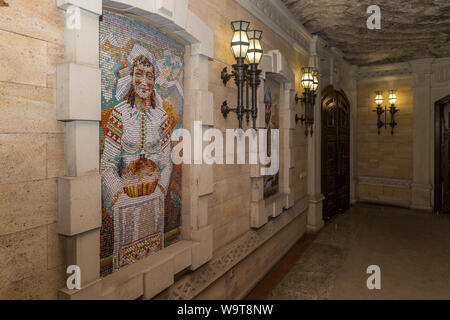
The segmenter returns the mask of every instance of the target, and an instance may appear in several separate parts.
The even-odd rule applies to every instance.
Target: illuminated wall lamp
[[[262,71],[258,69],[263,53],[260,41],[262,36],[262,31],[256,30],[248,31],[249,22],[243,21],[235,21],[231,23],[233,31],[233,36],[231,46],[232,51],[237,63],[232,66],[234,70],[229,75],[225,67],[221,73],[221,78],[225,86],[233,76],[238,90],[237,104],[236,108],[229,108],[227,101],[223,102],[221,108],[222,113],[225,119],[230,112],[236,112],[239,123],[239,128],[242,129],[243,116],[245,113],[248,123],[251,115],[253,122],[253,127],[256,131],[257,109],[257,88],[260,84],[260,80],[259,76]],[[249,97],[248,88],[250,86],[252,90],[252,104],[250,109],[248,103]],[[243,97],[244,93],[244,85],[246,85],[247,104],[244,108],[244,101]],[[243,61],[247,58],[248,64]]]

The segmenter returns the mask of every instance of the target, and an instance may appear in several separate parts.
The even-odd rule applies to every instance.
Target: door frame
[[[347,178],[349,195],[348,193],[349,205],[350,207],[351,203],[351,172],[352,142],[351,131],[352,129],[351,104],[344,90],[336,90],[333,85],[330,85],[321,92],[320,106],[321,122],[321,160],[320,164],[321,172],[321,193],[325,196],[324,192],[325,178],[323,165],[324,161],[324,141],[323,130],[324,126],[323,124],[324,120],[323,113],[324,112],[323,103],[325,98],[330,95],[334,95],[336,99],[339,94],[344,100],[348,107],[348,113],[349,137],[348,146],[349,144],[349,152],[348,156],[349,160],[349,174]],[[322,211],[322,216],[325,221],[333,217],[333,216],[325,217],[325,206],[323,206]]]
[[[443,206],[442,199],[442,180],[441,176],[442,164],[442,154],[441,150],[442,138],[441,126],[442,114],[443,107],[450,102],[450,94],[435,103],[435,120],[434,124],[435,128],[435,169],[434,200],[434,211],[438,212],[442,211]]]

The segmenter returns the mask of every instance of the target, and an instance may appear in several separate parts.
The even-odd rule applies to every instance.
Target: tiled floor
[[[275,299],[279,300],[306,299],[450,299],[450,216],[415,212],[405,209],[364,204],[358,204],[345,213],[337,216],[316,237],[303,239],[293,248],[249,296],[248,299]],[[381,290],[369,290],[366,285],[369,275],[366,271],[369,265],[378,265],[381,269]]]

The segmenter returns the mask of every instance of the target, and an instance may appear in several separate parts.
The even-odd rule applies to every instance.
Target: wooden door
[[[435,197],[435,209],[444,213],[450,213],[450,96],[443,99],[436,104],[436,151],[435,156],[436,160]]]
[[[349,208],[350,200],[350,112],[349,103],[344,93],[334,90],[332,86],[323,91],[322,106],[322,192],[325,197],[323,205],[323,216],[324,220],[328,220],[334,215]]]
[[[441,169],[441,177],[443,178],[442,187],[442,191],[443,195],[442,200],[443,208],[443,212],[450,213],[450,102],[443,107],[442,122],[443,127],[442,146]]]

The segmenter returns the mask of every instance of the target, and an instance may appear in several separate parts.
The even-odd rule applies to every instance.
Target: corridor
[[[327,225],[306,249],[289,272],[266,298],[276,300],[351,299],[450,299],[450,232],[450,216],[429,214],[405,209],[365,204],[358,204],[345,213],[338,216]],[[366,268],[371,265],[378,265],[381,269],[381,290],[368,290],[366,284],[370,274],[366,274]],[[249,297],[257,297],[258,292],[264,291],[264,279]],[[265,278],[273,276],[277,271],[273,271]],[[299,248],[297,244],[288,255]]]

